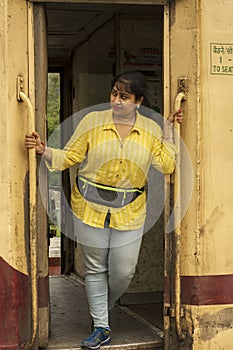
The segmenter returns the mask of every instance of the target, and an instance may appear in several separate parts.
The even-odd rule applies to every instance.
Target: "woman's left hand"
[[[182,123],[183,121],[183,115],[182,110],[179,110],[172,112],[167,119],[167,121],[171,124],[173,124],[175,120],[179,123]]]

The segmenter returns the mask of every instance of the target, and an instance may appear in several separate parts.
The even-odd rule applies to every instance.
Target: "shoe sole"
[[[101,342],[102,343],[98,345],[93,347],[87,347],[83,345],[81,345],[81,348],[84,349],[97,350],[103,345],[109,344],[111,342],[111,338],[109,336],[107,339]]]

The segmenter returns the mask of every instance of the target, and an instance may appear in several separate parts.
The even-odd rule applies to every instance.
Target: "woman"
[[[53,149],[45,146],[36,132],[26,136],[25,145],[28,149],[35,148],[36,153],[43,156],[51,170],[63,170],[79,163],[78,175],[72,191],[71,200],[72,209],[75,215],[74,227],[83,251],[86,272],[85,277],[86,290],[94,329],[93,333],[87,338],[83,340],[81,346],[88,349],[97,349],[102,345],[110,342],[110,329],[108,317],[108,312],[127,289],[134,275],[140,248],[146,215],[146,193],[144,189],[147,182],[147,174],[151,164],[160,171],[167,174],[174,172],[176,149],[174,145],[163,139],[162,131],[156,122],[140,113],[141,106],[146,104],[146,79],[139,71],[122,73],[113,80],[110,99],[111,109],[89,113],[82,119],[64,150]],[[167,139],[173,140],[173,124],[176,117],[178,122],[182,122],[182,111],[176,111],[169,116],[165,124],[164,133]]]

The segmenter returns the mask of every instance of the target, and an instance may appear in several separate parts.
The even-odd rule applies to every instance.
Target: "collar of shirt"
[[[112,113],[106,121],[103,126],[103,130],[115,130],[113,131],[117,132],[115,124],[113,120]],[[131,132],[135,131],[139,134],[141,134],[140,121],[139,122],[140,116],[140,115],[137,111],[136,113],[136,120],[132,128]]]

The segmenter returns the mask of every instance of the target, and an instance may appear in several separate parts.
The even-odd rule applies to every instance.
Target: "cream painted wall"
[[[214,7],[210,0],[208,1],[202,1],[201,16],[201,44],[200,48],[201,58],[201,90],[202,112],[202,128],[201,151],[203,160],[201,181],[203,190],[201,200],[202,204],[202,218],[201,227],[202,231],[200,243],[201,254],[202,274],[208,273],[227,274],[233,272],[233,261],[232,257],[233,245],[233,188],[232,183],[233,163],[233,119],[232,98],[233,78],[233,48],[232,23],[233,1],[217,1]],[[227,66],[231,66],[231,71],[224,75],[220,71],[220,74],[214,74],[214,65],[218,65],[222,71]],[[216,54],[212,51],[214,46],[222,48],[222,44],[224,49],[228,48],[232,50],[230,54],[225,53]]]
[[[211,43],[225,44],[233,49],[232,30],[232,21],[233,1],[219,1],[205,0],[201,1],[185,0],[172,2],[171,11],[171,90],[173,102],[177,91],[177,79],[181,76],[187,76],[189,81],[189,89],[187,101],[183,103],[182,107],[184,111],[184,122],[181,128],[181,134],[188,148],[191,157],[194,175],[194,185],[190,205],[182,223],[181,248],[181,275],[225,275],[233,273],[232,249],[233,245],[232,235],[233,229],[233,205],[232,201],[233,193],[231,174],[233,170],[233,142],[232,83],[233,75],[211,74],[211,63],[221,58],[211,50]],[[233,334],[232,329],[232,320],[233,310],[232,305],[220,305],[192,306],[184,305],[185,317],[181,319],[182,327],[188,331],[190,344],[188,348],[198,350],[230,349],[232,345]],[[190,175],[185,169],[182,174],[182,183],[185,189]],[[178,348],[186,349],[185,345],[179,344]],[[227,57],[233,59],[233,53]]]
[[[191,274],[196,275],[197,265],[199,257],[199,248],[197,240],[200,225],[199,220],[200,203],[199,194],[200,189],[199,178],[200,165],[199,162],[199,146],[197,142],[198,138],[200,113],[199,81],[198,40],[197,34],[198,22],[198,14],[196,11],[196,1],[189,0],[187,1],[181,1],[173,2],[171,8],[170,54],[171,70],[170,74],[171,78],[171,103],[174,104],[177,91],[178,77],[185,76],[188,78],[189,86],[187,101],[183,102],[181,106],[184,114],[184,121],[181,127],[181,136],[187,146],[191,159],[194,176],[193,190],[190,194],[191,200],[188,210],[182,221],[182,233],[181,237],[182,249],[182,262],[181,271],[182,275]],[[181,176],[181,184],[183,188],[187,188],[191,176],[190,172],[184,169]]]
[[[233,167],[232,163],[233,127],[232,100],[231,95],[233,75],[214,75],[210,73],[211,54],[210,43],[223,43],[231,45],[232,41],[231,15],[233,8],[233,1],[217,2],[214,7],[211,1],[203,1],[199,7],[198,2],[192,1],[180,1],[172,8],[171,15],[171,74],[172,102],[175,98],[178,77],[184,75],[189,78],[189,89],[187,101],[183,103],[182,107],[184,111],[184,122],[181,129],[181,134],[190,154],[194,173],[194,187],[190,205],[182,223],[182,275],[188,275],[223,274],[232,273],[233,263],[231,256],[233,245],[232,235],[233,223],[232,211],[233,207],[232,198],[233,192],[231,174]],[[182,175],[182,182],[184,189],[189,180],[190,175],[185,169]]]
[[[8,164],[8,157],[9,147],[6,147],[9,143],[7,135],[8,131],[7,121],[8,111],[9,109],[6,103],[8,96],[8,73],[6,69],[7,57],[5,53],[7,53],[8,45],[7,46],[8,38],[7,33],[5,29],[7,26],[7,0],[1,2],[0,21],[0,32],[2,33],[0,38],[1,42],[2,53],[0,56],[0,122],[1,126],[0,131],[0,148],[6,150],[3,152],[1,152],[0,158],[1,162],[0,173],[1,198],[0,205],[0,220],[1,228],[0,235],[2,244],[0,246],[0,254],[4,259],[9,260],[10,234],[10,228],[9,224],[10,220],[9,215],[9,190],[8,179],[9,175]]]
[[[0,80],[0,96],[1,100],[0,107],[1,138],[0,139],[2,151],[0,155],[1,171],[0,169],[1,195],[0,236],[1,240],[0,251],[0,256],[18,270],[26,274],[28,273],[26,246],[28,241],[27,220],[27,177],[26,173],[28,168],[26,151],[23,145],[24,136],[26,132],[27,124],[27,111],[24,105],[17,102],[16,97],[16,79],[19,74],[23,74],[25,81],[25,92],[28,93],[28,69],[27,4],[25,0],[17,0],[9,1],[5,0],[1,2],[0,20],[1,32],[1,46],[2,52],[0,56],[1,61]]]

